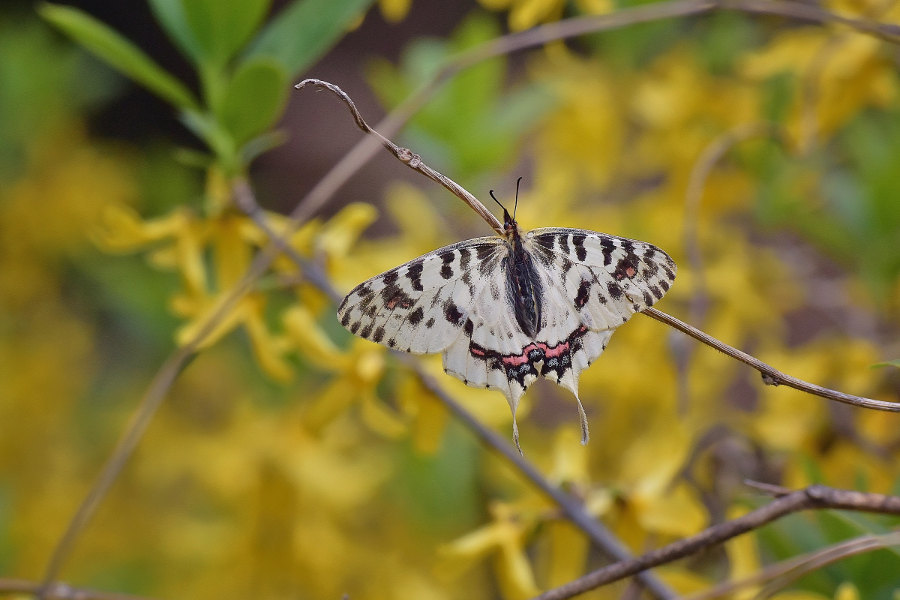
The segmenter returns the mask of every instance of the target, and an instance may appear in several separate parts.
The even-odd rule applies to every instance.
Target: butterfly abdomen
[[[540,328],[541,320],[541,303],[542,291],[541,282],[537,273],[532,256],[525,250],[517,234],[510,243],[510,252],[506,260],[507,284],[507,292],[513,306],[517,323],[525,334],[532,338],[536,336]]]

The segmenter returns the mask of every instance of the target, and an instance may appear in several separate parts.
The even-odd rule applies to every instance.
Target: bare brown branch
[[[713,526],[696,535],[665,546],[630,560],[615,563],[538,596],[534,600],[563,600],[635,574],[655,566],[666,564],[760,527],[786,515],[803,510],[838,509],[900,515],[900,497],[837,489],[819,485],[813,485],[803,490],[795,491],[778,498],[767,505],[736,519]]]
[[[65,583],[57,582],[46,586],[32,581],[17,579],[0,578],[0,594],[25,594],[38,595],[49,600],[150,600],[144,597],[118,593],[103,592],[73,587]]]
[[[399,160],[414,170],[443,186],[462,200],[479,215],[499,234],[503,235],[503,226],[495,216],[473,195],[451,179],[425,164],[419,155],[406,148],[402,148],[369,126],[359,112],[351,98],[337,85],[317,79],[306,79],[297,84],[294,88],[301,89],[306,86],[313,86],[330,91],[345,103],[350,111],[357,125],[365,132],[374,136]]]
[[[769,582],[758,596],[769,597],[769,592],[777,591],[804,575],[849,557],[876,550],[900,545],[900,532],[896,531],[884,534],[870,534],[843,541],[815,551],[770,565],[746,578],[721,584],[702,592],[686,596],[683,600],[711,600],[717,598],[731,598],[740,589]]]
[[[900,412],[900,403],[879,400],[856,396],[810,383],[783,373],[753,356],[739,350],[672,316],[651,307],[641,312],[646,315],[673,327],[735,359],[752,367],[760,372],[764,382],[768,385],[784,385],[808,393],[847,404],[877,410],[892,412]]]
[[[583,504],[546,480],[540,472],[503,438],[482,424],[441,388],[433,378],[423,370],[419,362],[409,355],[404,354],[399,357],[416,372],[426,387],[442,401],[458,419],[468,426],[483,442],[511,463],[514,467],[557,504],[569,520],[585,533],[592,540],[593,544],[609,558],[622,561],[631,559],[631,554],[627,547],[602,524],[585,511]],[[636,573],[636,578],[643,587],[656,598],[665,599],[673,599],[677,597],[666,585],[649,572]]]

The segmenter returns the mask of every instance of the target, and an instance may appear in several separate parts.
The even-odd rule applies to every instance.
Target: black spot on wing
[[[660,288],[655,285],[650,285],[649,288],[650,291],[657,300],[661,299],[664,293]]]
[[[579,286],[578,291],[575,298],[575,303],[576,307],[581,308],[588,302],[591,283],[589,280],[582,279]]]
[[[373,342],[379,343],[382,341],[385,332],[384,327],[380,326],[376,328],[371,338]]]
[[[463,316],[456,304],[452,300],[448,300],[444,305],[444,315],[446,320],[450,323],[458,326]]]
[[[397,306],[404,309],[411,308],[415,302],[405,291],[396,284],[392,284],[382,289],[380,293],[386,307],[392,310]]]
[[[664,292],[668,291],[669,287],[670,287],[668,282],[664,280],[660,280],[658,285],[662,288],[663,292]]]
[[[349,310],[348,312],[344,314],[340,322],[345,328],[349,325],[350,321],[350,315]]]
[[[495,264],[493,259],[495,255],[495,246],[487,244],[476,246],[476,255],[479,262],[479,271],[483,274],[489,274],[494,267],[495,269]]]
[[[361,297],[367,296],[371,294],[371,290],[366,283],[362,283],[355,287],[347,297],[345,300],[351,296],[355,294]]]
[[[374,325],[372,323],[368,323],[359,333],[360,336],[367,339],[371,336]]]
[[[470,269],[470,265],[472,253],[471,249],[466,247],[458,248],[459,256],[459,267],[462,279],[469,289],[471,295],[474,295],[474,284],[472,280],[472,273]]]
[[[584,246],[584,242],[586,237],[584,234],[572,234],[572,240],[575,250],[576,256],[579,261],[584,262],[586,258],[586,250]]]
[[[612,261],[612,256],[616,249],[616,245],[611,237],[605,236],[601,236],[600,242],[604,258],[604,266],[608,266]]]
[[[454,273],[451,264],[455,261],[456,252],[451,250],[440,255],[443,264],[440,273],[441,277],[446,280],[452,278]]]
[[[415,326],[419,324],[425,315],[421,306],[419,306],[409,314],[407,318],[408,322]]]
[[[395,284],[398,278],[398,269],[392,269],[384,274],[381,279],[386,286],[389,286]]]
[[[623,295],[623,291],[621,287],[618,283],[614,282],[608,282],[607,287],[609,293],[611,297],[615,300],[621,299]]]
[[[470,248],[466,247],[462,247],[457,250],[459,254],[460,268],[464,271],[468,269],[471,258],[471,252]]]
[[[629,253],[617,263],[613,276],[617,280],[621,280],[625,278],[632,279],[638,274],[638,257],[633,253]]]
[[[423,260],[417,260],[412,263],[408,267],[405,275],[410,282],[413,290],[421,292],[423,289],[421,279],[423,268]]]
[[[433,317],[430,317],[426,322],[425,324],[426,328],[431,328],[434,326],[435,320]]]

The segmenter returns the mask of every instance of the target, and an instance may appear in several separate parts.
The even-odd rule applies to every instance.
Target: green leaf
[[[278,61],[291,77],[295,77],[306,69],[339,40],[353,22],[362,15],[374,0],[301,0],[290,5],[283,10],[268,24],[251,44],[245,57],[268,56]]]
[[[185,111],[180,116],[185,126],[206,143],[223,164],[230,168],[234,168],[235,146],[232,135],[222,127],[220,121],[209,114],[198,111]]]
[[[186,57],[196,63],[202,57],[202,52],[198,43],[194,36],[184,11],[182,0],[148,0],[152,13],[173,42],[182,52]]]
[[[268,12],[270,0],[243,0],[230,2],[219,0],[180,0],[184,16],[197,45],[196,50],[201,54],[194,57],[200,62],[206,62],[220,66],[225,65],[247,41],[256,30]],[[175,11],[170,9],[171,18],[175,19]],[[170,5],[174,0],[168,0]]]
[[[114,68],[170,103],[181,109],[197,109],[197,103],[190,91],[128,40],[101,22],[82,11],[70,7],[50,4],[44,4],[38,9],[41,16],[47,21]]]
[[[895,367],[900,368],[900,359],[896,359],[877,363],[871,365],[871,368],[876,368],[892,366]]]
[[[278,119],[284,107],[289,89],[287,74],[278,62],[270,58],[258,57],[243,62],[234,74],[226,89],[218,116],[222,124],[234,136],[235,141],[239,144],[264,131]]]
[[[267,132],[250,140],[241,147],[239,153],[239,159],[242,164],[249,164],[259,156],[266,152],[284,144],[287,140],[288,136],[285,132],[278,130]]]
[[[502,58],[495,58],[464,69],[443,85],[413,119],[404,134],[404,144],[447,168],[464,180],[493,169],[509,165],[520,151],[520,141],[542,114],[552,105],[553,98],[535,86],[523,86],[507,91],[502,84],[507,66]],[[403,51],[400,67],[396,67],[385,61],[371,62],[366,78],[386,107],[394,106],[413,93],[456,55],[500,35],[501,29],[494,18],[480,12],[472,12],[447,39],[418,39]]]

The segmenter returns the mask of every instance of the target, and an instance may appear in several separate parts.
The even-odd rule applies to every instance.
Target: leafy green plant
[[[207,145],[213,156],[213,162],[227,175],[241,174],[257,155],[278,144],[281,137],[270,130],[284,110],[290,81],[322,55],[373,0],[303,0],[288,5],[268,23],[262,25],[271,5],[270,0],[243,0],[239,2],[220,2],[213,0],[150,0],[150,6],[161,27],[197,71],[200,90],[198,95],[176,77],[169,73],[133,43],[87,13],[71,7],[49,4],[40,7],[39,12],[48,21],[112,67],[146,88],[173,106],[186,126]]]

